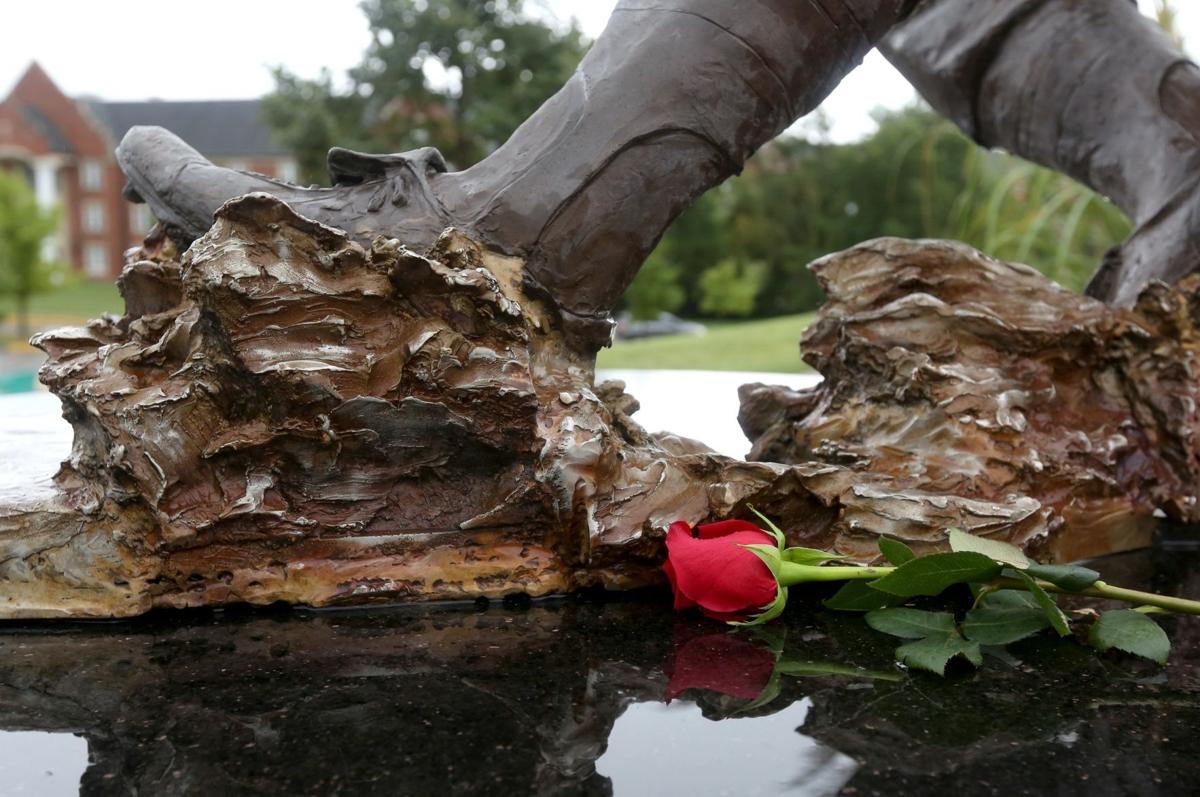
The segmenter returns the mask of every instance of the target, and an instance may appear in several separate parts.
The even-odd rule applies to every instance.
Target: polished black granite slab
[[[1043,638],[1016,644],[978,670],[956,666],[946,679],[899,669],[891,659],[894,640],[872,631],[856,616],[810,610],[820,593],[797,590],[784,620],[756,633],[732,632],[717,623],[672,613],[666,593],[575,597],[556,601],[322,612],[250,610],[155,615],[134,622],[11,624],[0,627],[0,786],[4,794],[487,794],[724,794],[1187,795],[1200,793],[1200,617],[1162,619],[1176,646],[1167,668],[1119,654],[1098,655],[1070,641]],[[1094,565],[1114,584],[1200,596],[1200,554],[1162,548],[1109,558]]]

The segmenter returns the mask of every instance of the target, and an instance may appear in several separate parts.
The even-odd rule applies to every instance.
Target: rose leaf
[[[1156,622],[1144,614],[1130,609],[1105,611],[1089,630],[1089,640],[1093,647],[1104,652],[1112,648],[1151,659],[1160,664],[1166,664],[1170,650],[1170,641],[1166,634]]]
[[[874,589],[866,582],[859,580],[852,580],[846,582],[834,595],[823,601],[823,605],[827,608],[840,611],[867,612],[887,607],[903,601],[902,597]]]
[[[1054,584],[1060,588],[1069,592],[1078,592],[1092,586],[1100,577],[1099,572],[1077,565],[1047,565],[1035,564],[1026,569],[1027,573],[1037,578]]]
[[[1008,569],[1005,574],[1022,581],[1029,592],[1041,608],[1047,620],[1060,636],[1067,636],[1070,632],[1066,617],[1057,604],[1054,598],[1043,589],[1032,576],[1028,575],[1025,571]]]
[[[876,630],[906,639],[917,639],[932,635],[937,636],[955,631],[955,621],[952,614],[945,612],[932,612],[907,608],[884,608],[867,613],[865,619],[868,625]]]
[[[949,529],[949,540],[951,549],[956,552],[974,552],[986,556],[995,561],[1023,569],[1036,564],[1018,548],[1008,543],[974,535],[959,529]]]
[[[1008,589],[989,593],[982,598],[978,606],[968,612],[963,623],[962,630],[967,638],[985,645],[1005,645],[1030,636],[1048,627],[1050,622],[1034,596],[1026,592]]]
[[[911,667],[925,670],[944,676],[947,663],[956,656],[962,656],[977,667],[983,662],[979,643],[965,639],[956,631],[952,631],[925,638],[899,646],[895,652],[898,660]]]
[[[917,556],[906,544],[888,537],[880,537],[878,541],[878,546],[881,552],[888,562],[895,566],[903,565]]]
[[[989,581],[999,574],[1002,566],[983,554],[965,551],[961,552],[934,554],[914,559],[898,567],[889,574],[869,583],[873,588],[904,597],[912,597],[920,595],[932,596],[939,594],[951,585],[970,582]]]

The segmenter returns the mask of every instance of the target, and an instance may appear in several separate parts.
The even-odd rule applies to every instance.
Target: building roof
[[[75,149],[64,134],[42,110],[32,104],[16,103],[16,107],[24,119],[41,135],[52,152],[65,153],[74,153]]]
[[[115,141],[119,141],[130,128],[137,125],[155,125],[170,130],[206,156],[283,156],[291,153],[274,140],[271,129],[263,117],[260,100],[165,101],[113,102],[90,100],[85,102],[94,117],[110,131]]]

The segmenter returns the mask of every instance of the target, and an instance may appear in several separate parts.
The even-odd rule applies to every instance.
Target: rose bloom
[[[685,521],[676,521],[670,525],[666,539],[668,558],[663,566],[674,591],[676,611],[698,606],[704,614],[714,619],[729,621],[743,620],[760,612],[775,600],[779,587],[775,577],[765,563],[752,551],[739,546],[757,544],[778,545],[773,537],[753,524],[743,520],[728,520],[699,526],[693,530]]]

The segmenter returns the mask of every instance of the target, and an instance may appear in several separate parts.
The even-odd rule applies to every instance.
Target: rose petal
[[[674,569],[669,559],[664,564],[664,569],[672,588],[674,595],[674,609],[677,611],[697,606],[697,604],[685,595],[680,589],[677,583]]]
[[[692,536],[692,530],[690,525],[686,521],[678,520],[671,523],[668,528],[668,533],[673,532],[680,532],[685,533],[689,536]]]
[[[708,611],[726,613],[745,611],[755,612],[775,599],[778,586],[773,574],[757,555],[739,545],[773,543],[772,539],[760,530],[735,532],[715,539],[696,539],[680,529],[673,528],[668,531],[666,542],[677,590]]]
[[[701,539],[710,539],[722,537],[738,532],[756,532],[766,535],[764,531],[754,524],[744,520],[735,519],[699,525],[696,530]],[[769,543],[775,543],[774,538],[767,534]]]

